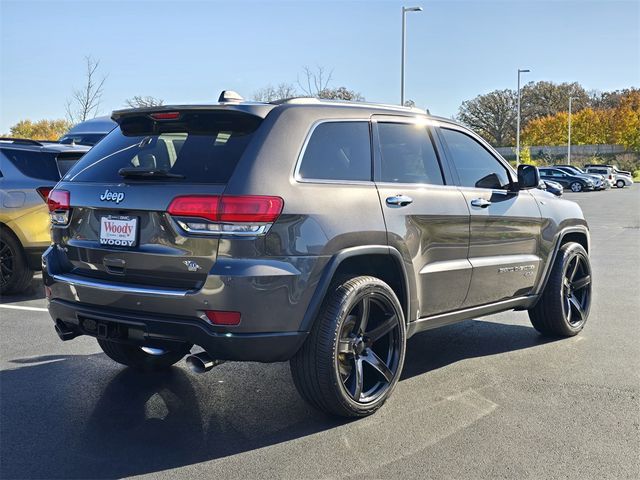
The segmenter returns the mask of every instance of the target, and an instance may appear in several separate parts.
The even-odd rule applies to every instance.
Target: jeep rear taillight
[[[68,223],[70,206],[70,192],[65,190],[60,190],[52,189],[47,196],[47,203],[51,218],[52,225],[64,225]]]
[[[252,235],[265,233],[281,214],[284,204],[283,198],[272,196],[242,196],[220,195],[192,195],[176,197],[171,203],[167,211],[179,224],[182,228],[189,232],[214,234],[218,233]]]
[[[46,203],[48,203],[48,196],[51,191],[54,187],[38,187],[36,190],[41,197],[44,201]]]

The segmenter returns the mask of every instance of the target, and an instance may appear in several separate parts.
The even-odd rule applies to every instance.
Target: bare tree
[[[86,68],[85,74],[86,82],[83,88],[73,90],[71,98],[66,101],[66,111],[68,119],[71,123],[75,124],[96,116],[98,112],[103,91],[104,84],[107,77],[103,75],[100,79],[97,71],[100,64],[99,60],[95,60],[90,56],[85,56]]]
[[[318,97],[320,92],[327,90],[331,81],[333,73],[333,70],[327,72],[325,67],[317,66],[315,70],[313,70],[307,66],[303,66],[304,77],[301,81],[300,77],[297,78],[297,83],[305,96],[314,97]]]
[[[269,85],[254,92],[253,97],[254,101],[266,102],[270,102],[298,96],[298,93],[294,85],[287,83],[281,83],[276,86]]]
[[[151,96],[141,96],[137,95],[133,97],[125,100],[125,106],[133,108],[139,108],[160,106],[164,104],[164,100]]]

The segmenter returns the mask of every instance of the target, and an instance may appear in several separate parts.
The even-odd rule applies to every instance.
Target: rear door
[[[446,165],[441,162],[434,145],[435,137],[428,120],[421,118],[374,116],[375,176],[388,234],[388,244],[400,251],[405,261],[407,269],[412,269],[416,282],[419,306],[411,317],[418,318],[454,310],[461,306],[466,296],[471,277],[471,267],[467,257],[469,237],[469,212],[462,194],[452,182],[452,178]]]
[[[191,289],[201,287],[216,259],[219,237],[212,229],[218,227],[205,219],[183,219],[166,213],[174,198],[187,196],[192,205],[204,196],[220,195],[261,120],[253,115],[220,111],[181,112],[169,119],[154,119],[152,113],[123,118],[120,125],[85,155],[65,176],[56,189],[69,191],[71,208],[69,224],[53,228],[54,240],[64,253],[65,259],[61,264],[70,274],[108,281],[170,288]],[[181,204],[182,211],[190,206]]]
[[[528,294],[533,288],[541,263],[540,255],[541,214],[534,198],[527,190],[515,191],[509,188],[514,180],[512,172],[500,158],[492,153],[489,147],[478,138],[462,129],[449,124],[440,126],[439,131],[458,178],[458,184],[471,214],[469,251],[468,258],[473,270],[470,288],[463,307],[477,306]]]

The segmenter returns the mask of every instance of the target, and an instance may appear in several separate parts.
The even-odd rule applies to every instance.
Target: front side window
[[[510,186],[510,178],[505,167],[477,141],[465,133],[453,129],[442,128],[441,131],[460,178],[461,186],[481,188],[506,189]]]
[[[314,129],[304,151],[301,161],[298,174],[300,178],[305,179],[345,181],[371,181],[371,151],[370,146],[369,123],[365,121],[323,122]]]
[[[414,183],[444,185],[443,178],[436,152],[426,125],[401,123],[378,123],[378,127],[381,156],[381,169],[380,178],[383,182],[404,183]]]

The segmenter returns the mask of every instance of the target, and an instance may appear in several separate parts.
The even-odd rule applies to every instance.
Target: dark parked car
[[[106,136],[109,132],[115,128],[117,124],[110,117],[103,116],[84,121],[76,125],[58,140],[59,143],[66,144],[74,144],[92,146]]]
[[[551,167],[544,167],[539,169],[540,177],[544,180],[550,180],[558,183],[574,192],[579,192],[589,190],[594,190],[595,186],[595,181],[587,177],[575,175],[559,169]]]
[[[408,336],[454,322],[508,310],[528,310],[533,326],[545,336],[572,336],[581,331],[589,315],[591,284],[588,226],[578,205],[538,189],[538,169],[523,165],[517,172],[480,137],[447,119],[433,117],[420,110],[391,106],[295,99],[273,104],[242,103],[225,94],[217,105],[171,106],[113,112],[118,127],[86,154],[49,196],[54,244],[43,256],[49,310],[61,340],[81,335],[95,336],[105,353],[119,363],[138,368],[165,368],[189,354],[194,344],[204,350],[186,357],[193,371],[205,372],[224,360],[272,362],[289,360],[296,388],[311,405],[339,416],[363,416],[375,412],[391,394],[402,372]]]
[[[545,190],[557,196],[561,196],[563,193],[563,189],[562,185],[556,182],[549,180],[541,180],[540,187],[543,190]]]
[[[606,190],[611,186],[607,180],[605,175],[588,173],[582,170],[578,167],[570,165],[555,165],[552,167],[573,175],[581,176],[592,179],[594,183],[594,190]]]

